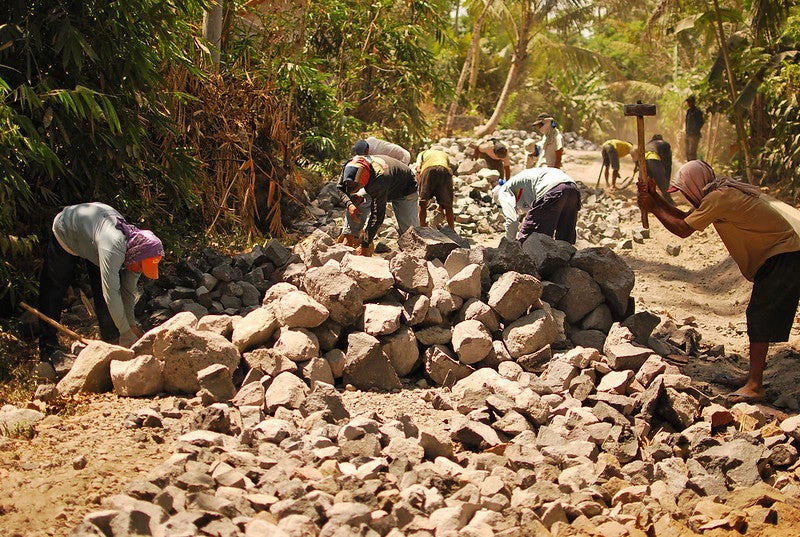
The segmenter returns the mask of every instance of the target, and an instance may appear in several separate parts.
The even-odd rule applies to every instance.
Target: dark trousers
[[[700,137],[700,134],[686,134],[685,139],[685,146],[686,160],[688,161],[698,159],[697,155]]]
[[[45,251],[43,267],[40,280],[39,311],[56,321],[60,321],[64,298],[75,277],[76,268],[82,260],[86,266],[92,291],[95,310],[99,325],[102,339],[108,342],[118,342],[119,334],[115,324],[108,310],[102,291],[102,283],[99,267],[90,262],[71,254],[64,250],[55,238],[51,235]],[[51,352],[58,346],[57,329],[49,324],[40,320],[39,324],[41,332],[39,343],[40,351]]]
[[[522,243],[534,232],[540,233],[574,244],[576,240],[576,231],[577,213],[581,206],[580,192],[574,183],[561,183],[550,190],[528,210],[520,227],[517,238]]]
[[[670,179],[668,176],[665,166],[661,160],[651,159],[647,159],[645,162],[648,177],[654,181],[664,197],[670,204],[675,205],[671,195],[668,191],[670,184]]]

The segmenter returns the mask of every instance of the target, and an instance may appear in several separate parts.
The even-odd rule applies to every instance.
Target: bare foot
[[[764,389],[753,389],[745,386],[728,395],[727,398],[728,402],[733,404],[742,402],[751,403],[762,402],[766,396]]]

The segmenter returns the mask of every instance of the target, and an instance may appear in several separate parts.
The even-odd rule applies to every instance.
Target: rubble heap
[[[180,437],[173,456],[143,480],[130,483],[125,493],[105,499],[102,510],[88,515],[72,535],[431,535],[658,535],[719,530],[742,532],[778,523],[785,509],[798,508],[800,416],[773,422],[755,406],[741,403],[728,410],[697,390],[667,357],[693,347],[697,340],[647,312],[630,312],[633,274],[608,246],[581,250],[536,234],[523,245],[502,241],[498,247],[464,249],[440,231],[413,228],[397,240],[399,251],[389,259],[360,257],[320,230],[278,257],[256,249],[245,257],[257,264],[270,257],[288,260],[272,274],[280,281],[267,287],[261,302],[242,314],[210,313],[199,318],[190,307],[150,331],[131,349],[92,341],[56,388],[60,394],[111,389],[126,396],[166,393],[195,394],[193,428]],[[441,422],[421,424],[409,416],[387,421],[376,414],[350,415],[336,385],[351,389],[396,391],[412,386],[426,388],[425,398]],[[134,427],[161,427],[173,411],[146,409],[128,419]],[[239,258],[238,262],[243,278],[252,272]]]

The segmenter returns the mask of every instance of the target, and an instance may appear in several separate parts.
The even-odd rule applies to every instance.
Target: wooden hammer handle
[[[36,309],[30,306],[23,301],[20,301],[20,307],[21,307],[69,336],[74,339],[85,345],[88,345],[89,341],[82,336],[49,317],[40,312]]]

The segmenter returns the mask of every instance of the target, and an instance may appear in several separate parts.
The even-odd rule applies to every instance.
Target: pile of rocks
[[[61,394],[112,389],[129,396],[164,392],[197,394],[196,430],[181,436],[173,456],[147,478],[104,502],[105,510],[88,515],[72,535],[507,535],[661,535],[714,529],[743,531],[778,522],[784,509],[797,508],[800,434],[800,416],[773,423],[757,407],[741,403],[727,410],[696,389],[668,358],[674,353],[696,352],[697,337],[647,312],[631,313],[632,272],[608,246],[581,250],[536,234],[523,245],[502,241],[498,247],[465,249],[441,231],[413,228],[397,240],[399,251],[389,259],[360,257],[319,230],[283,255],[245,254],[280,282],[268,286],[259,305],[216,300],[249,312],[196,315],[193,305],[147,333],[131,350],[93,341],[55,389]],[[409,383],[445,386],[425,392],[431,409],[443,414],[438,426],[422,425],[412,418],[385,420],[378,415],[350,416],[335,385],[358,389],[399,390]],[[129,420],[136,426],[160,426],[159,413],[149,410]],[[263,263],[264,258],[286,259],[283,266]]]

